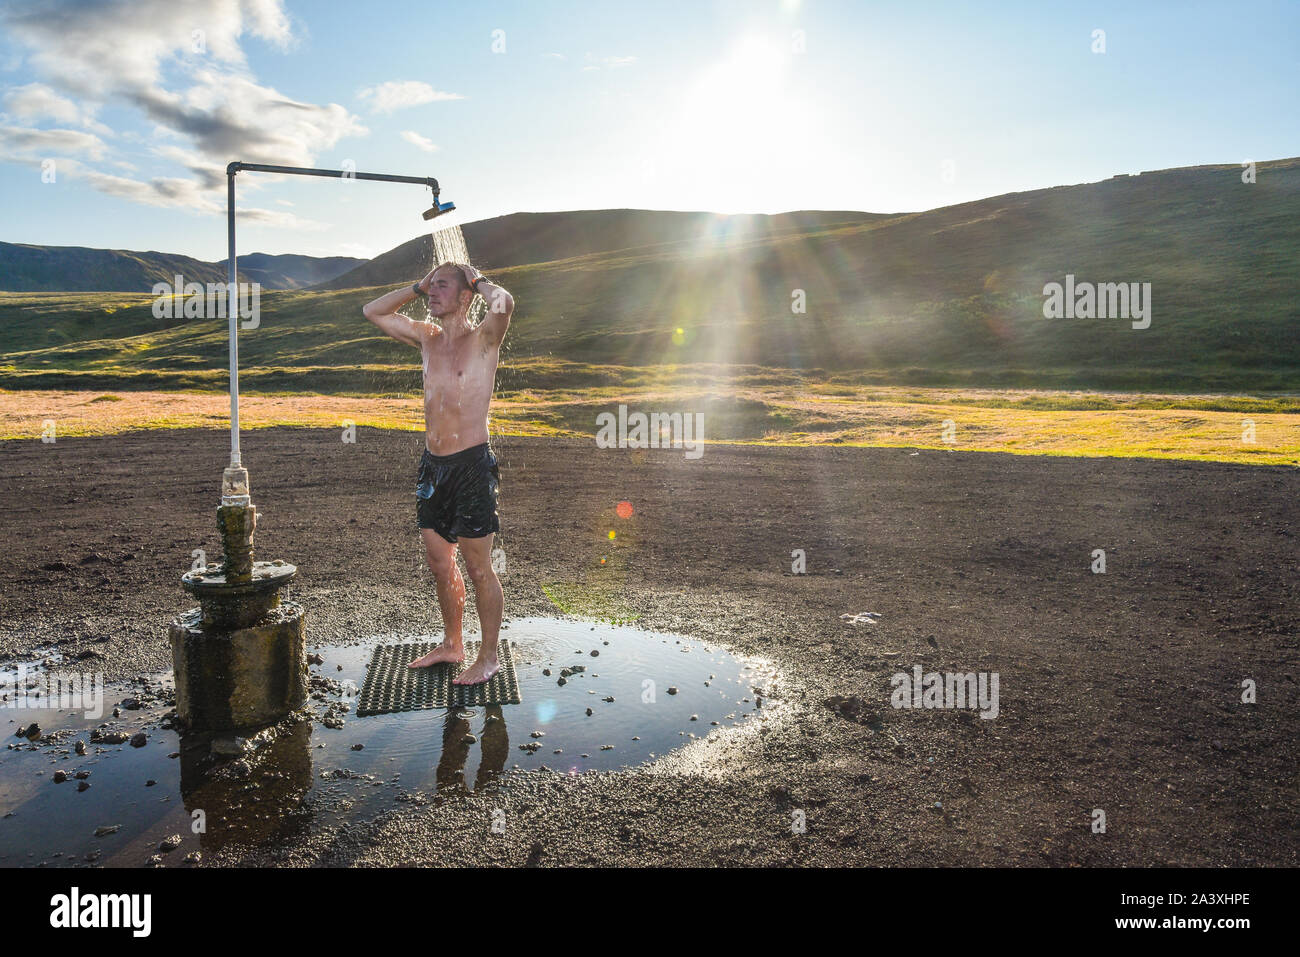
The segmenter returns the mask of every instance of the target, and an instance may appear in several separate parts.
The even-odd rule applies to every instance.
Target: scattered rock
[[[139,732],[130,738],[130,744],[132,747],[139,748],[144,747],[147,743],[147,735],[143,732]]]
[[[86,754],[87,749],[85,741],[79,739],[75,744],[74,750],[77,755],[82,756]]]
[[[53,774],[52,779],[55,784],[62,783],[68,780],[68,776],[66,772],[62,770],[56,770]]]
[[[879,711],[857,696],[848,696],[834,695],[824,699],[823,704],[842,718],[858,724],[870,727],[874,730],[879,730],[882,725],[882,719]]]
[[[163,852],[169,852],[175,849],[181,845],[182,839],[179,834],[173,834],[162,841],[159,846],[159,850]]]
[[[678,691],[677,687],[671,685],[667,690],[667,694],[672,695],[677,695]]]
[[[96,837],[104,837],[115,833],[120,829],[120,825],[113,825],[111,826],[99,826],[95,828],[94,835]]]

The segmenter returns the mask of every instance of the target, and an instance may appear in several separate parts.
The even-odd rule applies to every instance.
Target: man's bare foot
[[[464,660],[464,651],[463,644],[450,644],[446,640],[431,652],[409,664],[408,668],[420,668],[448,662],[458,663]]]
[[[491,679],[501,668],[495,655],[485,659],[481,654],[478,659],[453,680],[452,684],[461,685],[475,685],[484,683]]]

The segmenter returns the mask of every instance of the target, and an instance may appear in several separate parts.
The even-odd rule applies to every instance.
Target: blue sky
[[[224,167],[230,160],[437,177],[462,222],[513,212],[616,207],[770,213],[794,209],[920,210],[1013,191],[1103,179],[1118,172],[1300,155],[1300,3],[1058,3],[948,4],[839,2],[475,3],[311,3],[276,0],[135,0],[128,2],[0,3],[0,241],[173,251],[212,261],[226,256]],[[427,190],[414,186],[242,173],[237,177],[240,252],[373,256],[426,231]],[[1096,29],[1105,30],[1105,53],[1093,53]],[[54,182],[41,177],[52,160]]]

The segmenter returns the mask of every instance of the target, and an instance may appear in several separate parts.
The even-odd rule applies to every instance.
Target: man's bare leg
[[[474,587],[478,614],[482,631],[482,640],[477,660],[453,680],[453,684],[472,685],[486,682],[499,671],[498,650],[499,631],[503,615],[504,599],[502,586],[491,564],[493,533],[480,538],[459,538],[461,551]]]
[[[463,580],[456,562],[457,544],[446,541],[434,529],[421,529],[429,565],[435,578],[437,597],[444,623],[445,639],[436,649],[407,666],[413,668],[426,667],[446,662],[458,663],[464,660],[462,625],[466,594]]]

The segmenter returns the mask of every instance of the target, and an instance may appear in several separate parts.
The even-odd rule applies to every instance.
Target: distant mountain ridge
[[[513,293],[517,304],[502,366],[507,388],[629,382],[629,370],[661,367],[741,370],[757,382],[768,368],[882,383],[1217,392],[1300,391],[1300,158],[1257,162],[1258,178],[1244,183],[1237,164],[1186,167],[1001,195],[918,213],[811,212],[739,217],[703,213],[625,210],[518,213],[463,226],[472,261]],[[5,387],[62,387],[70,381],[125,387],[223,388],[228,349],[224,322],[154,317],[148,295],[0,294],[0,371]],[[420,367],[400,345],[377,331],[360,312],[366,302],[425,274],[433,258],[427,233],[325,283],[338,289],[276,290],[262,296],[263,322],[240,339],[240,361],[248,380],[269,388],[371,392],[420,390]],[[1045,288],[1141,286],[1146,309],[1140,329],[1129,316],[1058,318],[1045,313]],[[424,320],[424,304],[411,299],[404,314]]]
[[[227,281],[226,259],[213,264],[175,253],[0,242],[0,290],[15,292],[150,292],[155,282],[173,283],[178,273],[188,282],[213,283]],[[300,289],[350,271],[366,260],[350,257],[314,257],[291,254],[278,255],[253,253],[237,256],[239,281],[261,283],[263,289]]]

